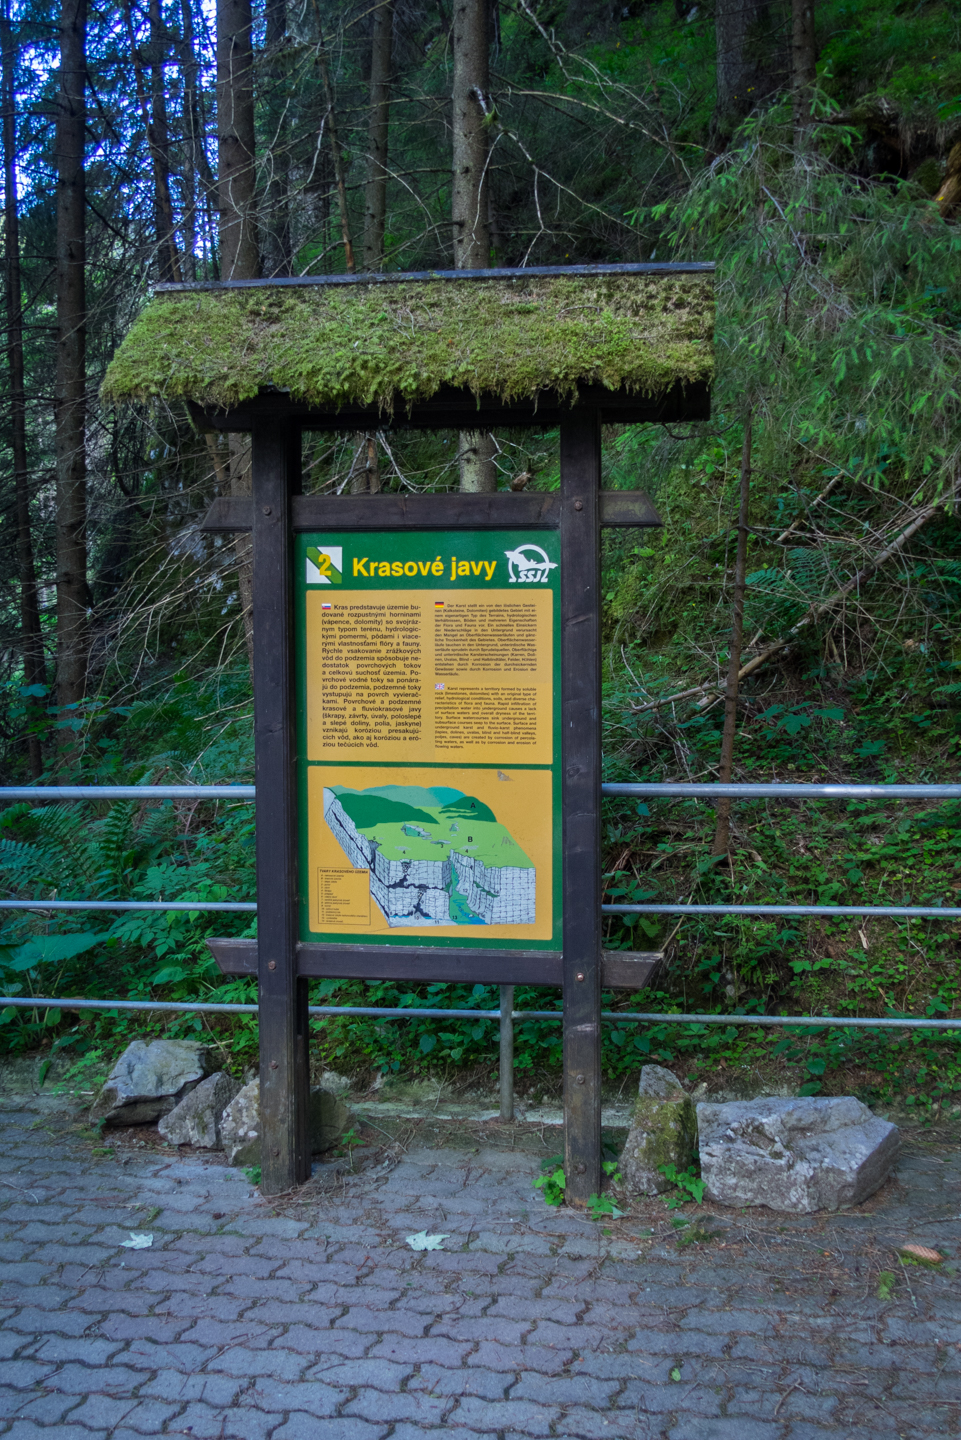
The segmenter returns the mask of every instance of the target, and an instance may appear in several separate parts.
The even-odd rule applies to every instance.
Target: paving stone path
[[[0,1435],[14,1440],[140,1440],[143,1436],[184,1435],[204,1440],[422,1440],[449,1431],[454,1440],[511,1440],[553,1436],[585,1440],[868,1440],[961,1435],[961,1289],[953,1259],[961,1250],[961,1162],[957,1145],[909,1145],[896,1183],[856,1212],[797,1220],[757,1213],[686,1211],[678,1228],[661,1200],[607,1225],[548,1208],[531,1188],[537,1158],[503,1150],[368,1150],[357,1175],[326,1167],[304,1191],[281,1202],[265,1203],[242,1175],[211,1159],[121,1145],[105,1155],[62,1114],[8,1098],[0,1125]],[[902,1267],[893,1248],[906,1238],[942,1248],[948,1268]],[[423,1230],[448,1236],[441,1250],[415,1254],[404,1237]],[[153,1235],[150,1249],[122,1248],[133,1232]]]

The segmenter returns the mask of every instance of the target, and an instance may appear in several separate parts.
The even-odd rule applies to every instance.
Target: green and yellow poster
[[[558,724],[559,545],[555,532],[390,532],[300,535],[296,551],[299,696],[301,934],[302,940],[518,948],[560,947]]]

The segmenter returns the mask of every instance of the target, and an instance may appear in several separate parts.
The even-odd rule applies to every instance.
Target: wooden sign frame
[[[204,430],[249,431],[252,441],[252,496],[215,499],[202,528],[208,531],[250,531],[253,539],[253,640],[258,940],[211,940],[209,944],[224,974],[258,974],[263,1192],[279,1194],[308,1179],[311,1166],[307,1130],[309,1087],[307,985],[312,975],[562,986],[566,1193],[569,1202],[580,1206],[601,1189],[601,985],[645,983],[625,958],[601,955],[601,882],[600,533],[602,526],[650,526],[662,523],[646,493],[601,491],[601,429],[603,422],[642,423],[709,418],[711,398],[706,384],[677,385],[659,398],[583,385],[574,400],[548,394],[515,405],[454,389],[399,409],[394,425],[433,429],[559,426],[561,487],[557,493],[336,496],[301,495],[301,442],[304,429],[384,429],[384,417],[375,406],[310,407],[279,393],[265,393],[231,411],[190,407]],[[560,541],[562,879],[563,943],[560,951],[300,943],[299,920],[293,540],[296,531],[558,529]]]

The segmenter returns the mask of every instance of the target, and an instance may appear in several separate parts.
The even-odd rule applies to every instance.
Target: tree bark
[[[792,0],[792,95],[795,144],[800,144],[810,124],[812,96],[816,80],[817,49],[814,16],[814,0]]]
[[[24,684],[28,687],[47,684],[30,518],[23,349],[23,329],[18,202],[15,70],[16,46],[11,29],[8,0],[0,22],[0,40],[2,44],[2,99],[3,115],[5,295],[8,332],[8,357],[11,403],[11,422],[20,599],[21,639]],[[44,767],[39,733],[29,733],[27,740],[31,777],[38,780]],[[28,723],[36,716],[38,696],[30,699],[27,706]]]
[[[334,94],[318,7],[315,0],[314,5],[317,28],[317,60],[321,75],[327,109],[326,118],[333,161],[346,271],[352,274],[356,269],[346,190],[346,179],[342,148],[339,137]]]
[[[57,601],[57,703],[61,707],[81,702],[86,688],[88,637],[87,607],[85,393],[86,298],[85,293],[85,101],[87,0],[63,0],[60,21],[60,87],[57,101],[56,148],[56,287],[57,333],[55,376],[55,402]]]
[[[185,179],[187,193],[184,223],[185,272],[188,279],[196,279],[196,245],[198,230],[202,223],[204,236],[211,236],[210,215],[217,202],[217,184],[209,164],[204,143],[205,128],[193,23],[192,0],[181,0],[182,31],[180,46],[183,89],[183,126],[186,152]],[[217,245],[211,242],[211,261],[216,256]],[[203,221],[198,223],[198,215],[203,215]]]
[[[748,411],[745,422],[740,475],[739,509],[732,607],[732,622],[720,760],[718,776],[720,783],[729,783],[732,777],[743,632],[752,448],[752,413]],[[720,798],[716,806],[716,828],[711,855],[724,856],[729,852],[731,799]]]
[[[382,0],[375,12],[372,39],[370,85],[370,114],[368,136],[368,170],[365,194],[365,217],[363,247],[363,264],[366,272],[383,270],[386,217],[388,144],[391,89],[393,25],[393,0]]]
[[[457,269],[487,269],[490,262],[489,206],[487,173],[488,155],[488,129],[485,116],[488,109],[490,17],[488,0],[454,0],[452,39],[453,65],[452,121],[452,210],[454,262]],[[459,471],[461,492],[486,493],[497,489],[497,472],[492,458],[497,451],[491,434],[475,430],[459,432]]]
[[[255,151],[251,0],[217,0],[217,97],[220,229],[220,271],[222,280],[251,279],[259,275],[259,256],[255,211]]]
[[[143,55],[137,41],[132,0],[127,0],[124,13],[137,94],[153,173],[154,230],[158,277],[163,282],[182,280],[179,261],[169,179],[169,143],[164,74],[166,31],[162,22],[158,0],[149,0],[150,45],[149,54],[150,87],[148,92],[145,81]]]
[[[268,277],[286,277],[291,274],[292,256],[289,192],[289,163],[290,129],[287,118],[289,97],[288,76],[287,33],[288,20],[286,0],[267,0],[265,8],[265,42],[268,94],[266,98],[269,176],[264,213],[265,272]]]
[[[217,0],[217,98],[220,234],[220,276],[222,280],[254,279],[259,277],[259,253],[255,215],[255,137],[250,0]],[[252,543],[250,534],[239,533],[234,541],[238,560],[238,584],[248,662],[253,666]],[[248,497],[252,494],[250,440],[246,435],[229,435],[230,495]]]
[[[162,19],[159,0],[149,0],[151,56],[151,120],[148,132],[154,161],[156,221],[160,278],[167,281],[180,281],[182,277],[177,247],[176,229],[170,187],[170,158],[168,121],[166,105],[165,64],[167,53],[166,28]]]
[[[716,0],[715,11],[717,95],[714,122],[714,129],[724,136],[730,132],[739,119],[758,109],[764,102],[784,87],[788,79],[788,62],[784,0]]]

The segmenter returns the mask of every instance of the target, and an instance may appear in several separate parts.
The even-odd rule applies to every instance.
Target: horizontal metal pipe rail
[[[612,904],[603,904],[601,908],[604,914],[739,915],[775,916],[809,915],[955,919],[961,918],[961,907],[935,906],[849,906],[789,904],[782,905],[750,904],[657,904]]]
[[[81,786],[38,786],[0,787],[0,803],[21,800],[103,800],[132,799],[151,800],[174,799],[229,799],[252,800],[256,799],[256,787],[252,785],[186,785]]]
[[[734,1014],[730,1015],[602,1011],[602,1019],[615,1022],[664,1024],[737,1025],[768,1027],[791,1026],[908,1030],[912,1029],[961,1030],[961,1019],[829,1017]],[[127,1001],[17,996],[0,998],[0,1007],[79,1010],[84,1009],[119,1010],[148,1012],[257,1013],[258,1004],[197,1002]],[[308,1006],[310,1015],[333,1016],[361,1016],[388,1019],[412,1019],[423,1018],[500,1020],[502,1010],[364,1007],[360,1006]],[[514,1011],[509,1012],[513,1021],[534,1020],[562,1021],[562,1011]]]
[[[892,784],[876,785],[799,783],[789,782],[760,783],[616,782],[602,784],[601,789],[605,796],[684,798],[721,798],[744,799],[770,798],[835,799],[961,799],[961,784]]]
[[[210,902],[186,900],[171,902],[123,901],[0,900],[0,909],[12,910],[101,911],[182,911],[241,912],[256,913],[257,902]]]

